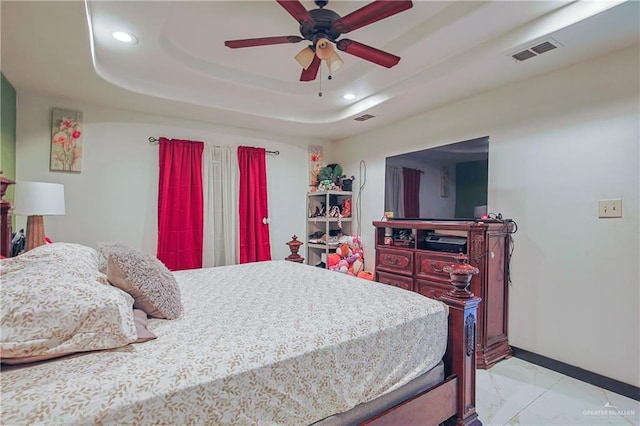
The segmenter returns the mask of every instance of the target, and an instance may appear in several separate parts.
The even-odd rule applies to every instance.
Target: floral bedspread
[[[149,319],[149,329],[158,336],[156,340],[19,367],[2,367],[2,423],[12,425],[41,422],[67,424],[229,424],[238,425],[309,424],[375,398],[408,382],[436,365],[443,356],[446,346],[447,309],[445,305],[412,292],[292,262],[268,262],[175,272],[181,291],[185,314],[177,320]]]

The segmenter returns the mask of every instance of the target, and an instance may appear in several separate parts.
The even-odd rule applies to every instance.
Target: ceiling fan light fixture
[[[328,39],[324,38],[320,38],[316,43],[316,53],[321,60],[327,60],[331,58],[335,54],[335,50],[332,43]]]
[[[277,0],[278,4],[283,8],[298,22],[300,35],[288,35],[232,40],[225,41],[224,45],[232,49],[259,46],[293,43],[297,43],[306,40],[313,44],[297,54],[296,61],[304,68],[300,76],[300,82],[307,82],[317,79],[322,60],[326,61],[330,72],[337,70],[343,63],[342,59],[335,54],[336,49],[384,67],[390,68],[396,65],[400,61],[400,57],[368,45],[347,39],[338,39],[342,35],[392,16],[409,9],[413,6],[412,0],[373,0],[343,17],[331,9],[324,8],[330,0],[313,0],[318,8],[307,10],[300,0]],[[331,73],[327,79],[332,78]]]
[[[303,49],[295,56],[295,60],[306,70],[311,64],[313,60],[315,54],[311,48],[307,47]]]
[[[330,72],[334,72],[340,68],[343,64],[343,61],[338,54],[334,51],[332,55],[327,59],[325,61]]]

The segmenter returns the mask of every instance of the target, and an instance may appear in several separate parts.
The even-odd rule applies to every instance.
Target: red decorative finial
[[[11,185],[15,184],[15,181],[13,181],[1,175],[4,173],[0,169],[0,200],[4,202],[3,198],[9,185]]]
[[[456,257],[456,263],[451,265],[446,266],[442,269],[450,275],[454,289],[450,290],[449,294],[459,298],[472,298],[474,295],[467,289],[471,282],[472,275],[479,273],[479,269],[468,264],[468,257],[461,253]]]
[[[305,259],[299,255],[298,251],[300,247],[303,243],[297,240],[297,236],[293,234],[292,239],[292,240],[286,243],[289,247],[291,252],[291,255],[284,259],[293,262],[302,263]]]

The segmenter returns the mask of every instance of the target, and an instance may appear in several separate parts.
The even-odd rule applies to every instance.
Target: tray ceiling
[[[347,37],[402,57],[399,64],[389,70],[340,51],[344,64],[328,81],[328,70],[323,64],[319,78],[311,82],[299,82],[301,68],[293,57],[308,44],[304,43],[230,49],[224,46],[224,40],[298,34],[298,24],[276,1],[148,1],[24,2],[2,1],[2,71],[17,89],[37,91],[96,104],[206,121],[224,125],[288,134],[339,140],[501,85],[535,76],[638,42],[638,2],[599,1],[487,1],[453,2],[415,1],[412,9],[351,32]],[[520,63],[511,55],[552,38],[561,47]],[[344,16],[369,2],[332,0],[327,7]],[[127,45],[114,40],[111,34],[117,30],[134,33],[138,43]],[[365,113],[375,117],[365,121],[353,120]],[[347,91],[356,95],[352,101],[341,98]],[[312,1],[301,1],[307,9],[316,8]]]

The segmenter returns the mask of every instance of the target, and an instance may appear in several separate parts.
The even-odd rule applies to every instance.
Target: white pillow
[[[108,284],[104,275],[98,271],[98,254],[94,249],[76,244],[55,243],[38,247],[20,256],[0,261],[0,276],[2,296],[2,305],[0,355],[2,362],[15,363],[50,358],[71,353],[120,347],[136,341],[137,335],[132,311],[133,299],[128,294]]]

